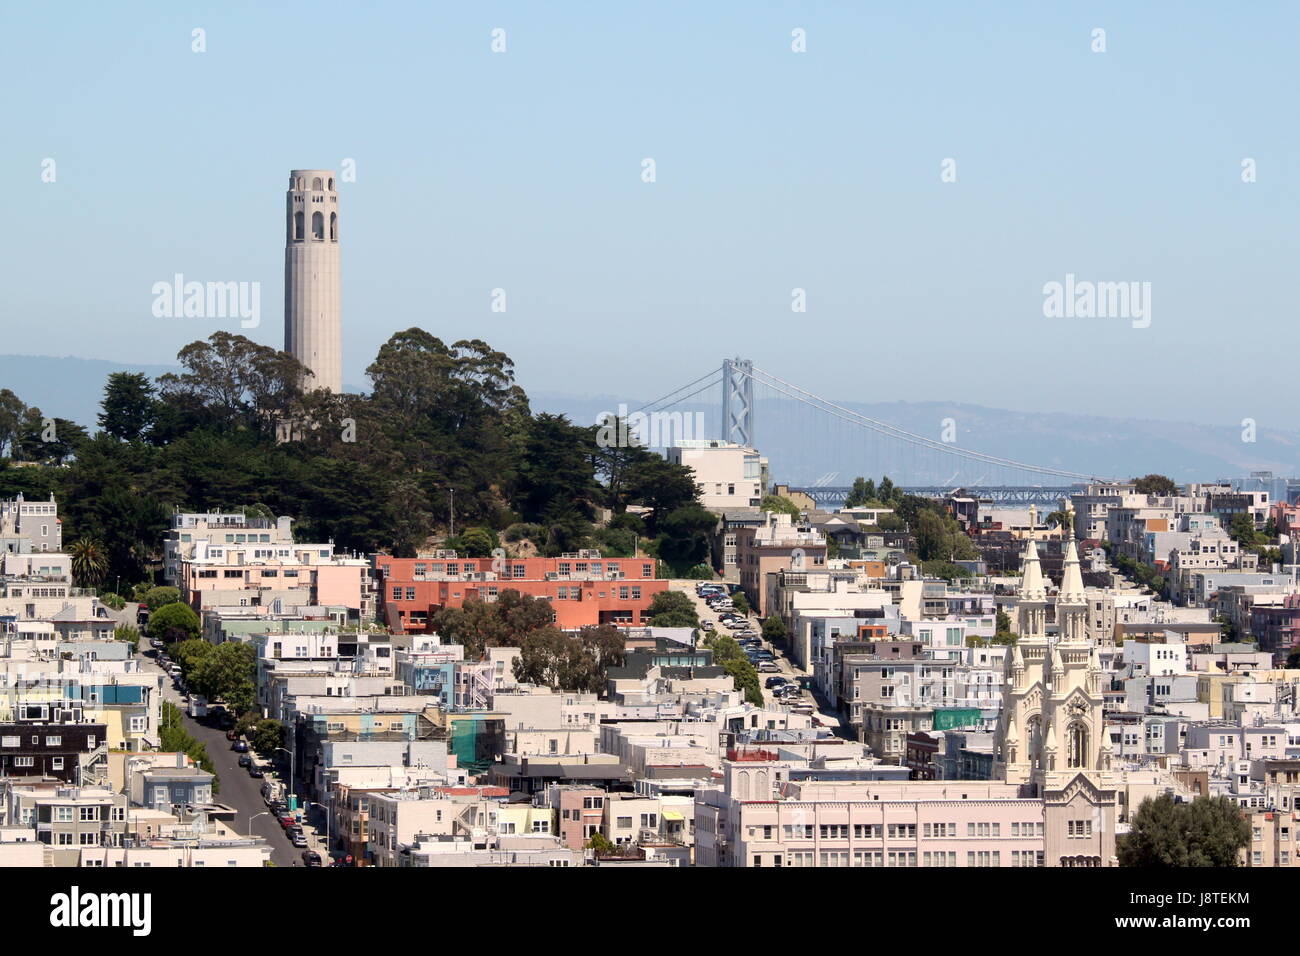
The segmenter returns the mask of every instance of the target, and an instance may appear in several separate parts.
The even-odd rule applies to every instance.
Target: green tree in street
[[[170,586],[157,586],[149,589],[143,596],[143,601],[148,607],[151,612],[155,612],[166,605],[180,601],[181,595],[178,588]]]
[[[178,651],[200,643],[211,650],[192,655],[189,665],[182,662],[186,680],[193,690],[211,700],[220,700],[237,715],[250,711],[255,703],[256,650],[250,643],[230,641],[214,646],[201,641],[179,644]]]
[[[763,639],[769,643],[786,640],[788,634],[788,629],[783,619],[774,613],[763,621],[761,630]]]
[[[515,678],[522,683],[530,683],[562,690],[598,693],[605,689],[608,667],[623,665],[625,658],[625,638],[622,631],[610,624],[584,627],[576,634],[566,633],[550,625],[525,635],[521,643],[520,652],[513,665]]]
[[[1230,798],[1201,796],[1188,803],[1179,803],[1168,793],[1144,799],[1132,820],[1130,832],[1117,840],[1117,854],[1121,866],[1153,868],[1234,867],[1239,866],[1239,852],[1249,844],[1250,826],[1240,807]]]
[[[286,734],[286,729],[280,721],[268,718],[262,719],[255,719],[256,721],[252,728],[251,738],[253,747],[261,754],[268,755],[284,745]]]
[[[712,651],[715,664],[721,666],[733,680],[733,689],[743,691],[747,702],[760,706],[764,703],[757,670],[734,639],[726,635],[711,635],[705,639],[705,645]]]
[[[663,627],[699,627],[700,623],[695,604],[687,595],[678,591],[666,590],[656,594],[652,600],[648,612],[650,626]]]
[[[520,646],[529,634],[552,625],[556,617],[549,601],[511,589],[501,591],[496,601],[466,600],[460,608],[448,607],[437,612],[430,617],[431,627],[447,641],[464,645],[466,660],[481,661],[487,648],[499,646]]]
[[[176,602],[164,606],[150,615],[148,623],[148,633],[151,638],[168,642],[183,641],[188,638],[197,638],[201,630],[201,623],[196,613],[185,603]]]

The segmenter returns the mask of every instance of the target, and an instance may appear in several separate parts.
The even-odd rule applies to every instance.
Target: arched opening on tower
[[[1081,721],[1075,721],[1070,724],[1068,731],[1068,768],[1085,768],[1087,764],[1088,740],[1088,729]]]
[[[319,192],[322,188],[322,179],[319,177],[314,177],[312,183],[312,189]]]
[[[1042,724],[1040,716],[1036,715],[1028,719],[1026,726],[1028,746],[1028,756],[1030,764],[1036,767],[1041,764],[1042,752]]]
[[[324,241],[324,218],[322,212],[314,212],[312,218],[312,236],[314,240],[320,241]]]
[[[300,242],[304,237],[304,216],[303,212],[299,211],[294,214],[294,227],[293,238]]]
[[[331,213],[330,220],[330,237],[331,241],[338,242],[338,218],[337,213]]]

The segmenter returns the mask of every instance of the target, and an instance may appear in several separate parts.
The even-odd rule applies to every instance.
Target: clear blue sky
[[[1291,427],[1292,364],[1272,360],[1295,347],[1300,175],[1300,5],[1292,3],[563,3],[83,3],[6,5],[0,12],[0,97],[4,99],[2,352],[168,363],[182,344],[238,322],[153,318],[150,286],[179,272],[192,279],[262,282],[261,342],[282,345],[283,197],[289,169],[357,163],[358,182],[342,186],[345,382],[363,384],[363,370],[392,331],[417,324],[447,340],[478,336],[511,355],[526,389],[649,399],[737,354],[839,400],[941,399],[1021,409],[1070,410]],[[1152,282],[1152,327],[1140,331],[1122,320],[1044,318],[1041,287],[1065,277]],[[807,289],[809,312],[791,314],[790,289]],[[1258,161],[1258,183],[1241,183],[1242,157]],[[506,29],[508,53],[490,52],[490,30]],[[494,287],[507,289],[508,312],[488,310]],[[939,182],[943,158],[956,158],[958,182]],[[793,28],[806,28],[808,53],[790,52]],[[207,53],[190,52],[192,28],[206,29]],[[656,159],[657,183],[640,182],[642,158]],[[1107,53],[1090,51],[1092,28],[1107,30]],[[57,183],[40,182],[40,162],[56,159]]]

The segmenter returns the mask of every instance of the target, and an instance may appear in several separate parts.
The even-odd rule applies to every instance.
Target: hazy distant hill
[[[957,446],[1020,461],[1109,477],[1125,477],[1157,471],[1180,481],[1242,476],[1253,470],[1270,470],[1281,476],[1300,472],[1300,432],[1259,428],[1254,443],[1242,442],[1241,428],[1097,416],[1009,411],[968,404],[918,401],[868,404],[841,402],[846,408],[930,438],[940,439],[945,418],[954,420]],[[838,472],[831,484],[848,484],[856,474],[897,476],[907,483],[959,484],[1021,482],[1024,476],[985,466],[957,463],[928,451],[911,451],[796,403],[759,400],[756,404],[756,438],[761,451],[769,459],[774,480],[808,484],[829,473]],[[153,377],[175,368],[161,365],[130,365],[94,359],[0,355],[0,384],[51,416],[70,418],[93,429],[105,379],[113,371],[141,371]],[[617,399],[531,392],[533,410],[563,413],[580,424],[592,424],[602,412],[619,412]],[[715,405],[686,406],[688,428],[698,437],[716,437],[721,414]],[[1062,484],[1069,480],[1044,477],[1033,483]]]
[[[1258,428],[1255,443],[1243,442],[1241,428],[1072,414],[1018,412],[967,404],[924,401],[877,403],[839,402],[844,408],[934,440],[941,440],[946,419],[953,419],[957,446],[1012,460],[1105,477],[1131,477],[1157,471],[1180,481],[1238,477],[1256,470],[1270,470],[1281,476],[1300,472],[1300,432]],[[1031,478],[1015,471],[962,462],[928,451],[915,451],[797,403],[758,399],[755,411],[755,443],[769,460],[773,479],[802,485],[838,471],[828,484],[849,485],[855,475],[901,477],[908,484],[1069,484],[1069,478]],[[583,424],[592,424],[602,412],[618,412],[617,400],[537,393],[530,396],[534,410],[558,411]],[[688,406],[685,410],[702,415],[704,437],[717,437],[721,412],[713,405]]]
[[[110,373],[121,371],[143,372],[152,378],[165,373],[178,371],[177,367],[160,365],[129,365],[103,360],[66,357],[0,355],[0,388],[9,388],[29,406],[37,406],[48,416],[73,420],[94,431],[105,382]]]

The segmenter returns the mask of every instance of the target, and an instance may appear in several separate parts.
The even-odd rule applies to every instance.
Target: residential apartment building
[[[736,550],[739,581],[750,604],[762,618],[773,612],[773,599],[769,589],[769,577],[782,570],[813,571],[825,568],[827,547],[821,534],[793,521],[790,515],[769,512],[765,524],[754,528],[743,527],[736,530]]]
[[[1023,796],[1017,786],[1000,783],[968,781],[868,781],[834,782],[813,776],[791,781],[789,765],[776,759],[775,752],[757,751],[730,753],[719,785],[696,793],[695,861],[697,866],[754,867],[1035,867],[1045,865],[1045,826],[1043,801]],[[1070,822],[1088,827],[1091,819]]]
[[[739,508],[758,508],[767,487],[767,463],[755,449],[727,441],[707,439],[682,439],[666,449],[666,456],[669,462],[690,468],[700,492],[700,502],[705,508],[718,511]]]
[[[53,495],[46,501],[27,501],[21,493],[12,499],[0,500],[0,554],[16,554],[62,552],[62,528],[58,513],[58,505]]]
[[[294,543],[291,528],[293,519],[287,516],[276,518],[250,517],[241,512],[177,513],[172,514],[169,530],[164,538],[164,580],[169,585],[180,586],[183,562],[193,559],[200,543],[210,546],[237,548],[255,546],[266,548],[291,548]]]
[[[198,611],[215,606],[266,607],[340,606],[347,608],[352,620],[368,620],[375,614],[369,580],[369,562],[362,558],[335,554],[332,544],[307,544],[247,542],[229,545],[207,540],[194,541],[192,556],[179,558],[179,584],[183,599]]]
[[[656,578],[655,561],[650,558],[604,558],[599,551],[588,550],[550,558],[461,558],[449,550],[413,558],[397,558],[387,555],[374,555],[374,572],[382,588],[381,616],[393,633],[429,633],[432,615],[445,608],[461,607],[468,601],[493,601],[508,589],[550,602],[558,628],[569,630],[602,624],[632,626],[648,624],[648,610],[655,595],[669,588],[669,581]]]

